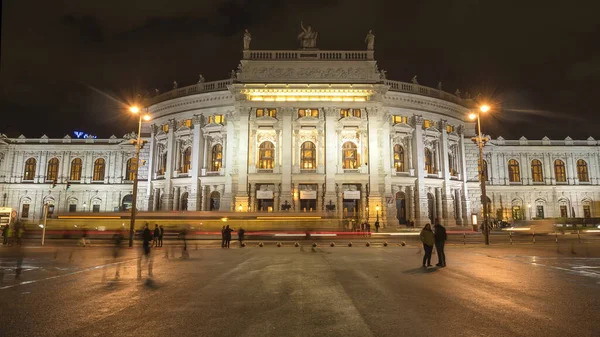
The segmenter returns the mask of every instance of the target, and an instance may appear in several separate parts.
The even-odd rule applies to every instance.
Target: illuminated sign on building
[[[75,131],[73,132],[76,138],[81,139],[96,139],[97,137],[97,136],[89,134],[79,131]]]

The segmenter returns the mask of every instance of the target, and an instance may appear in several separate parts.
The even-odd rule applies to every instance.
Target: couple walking
[[[423,258],[423,267],[427,267],[431,266],[431,257],[433,249],[434,243],[436,248],[438,256],[438,263],[436,266],[445,268],[446,264],[444,248],[445,242],[447,238],[446,230],[441,224],[437,223],[434,225],[435,233],[433,232],[429,223],[427,223],[421,232],[420,237],[424,248],[425,254]]]

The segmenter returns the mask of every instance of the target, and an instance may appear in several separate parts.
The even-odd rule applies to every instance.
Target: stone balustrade
[[[148,106],[161,102],[179,97],[182,97],[202,93],[217,91],[227,90],[229,85],[233,84],[233,79],[228,79],[226,80],[199,83],[175,89],[150,98],[147,103]]]
[[[359,61],[370,60],[374,60],[374,55],[373,51],[333,51],[311,50],[292,50],[288,51],[274,50],[245,50],[243,53],[243,59],[248,60],[329,60],[344,60],[351,61],[355,60]]]
[[[438,98],[455,103],[461,105],[466,106],[470,100],[466,99],[462,99],[452,94],[436,89],[424,86],[418,84],[388,80],[384,80],[384,84],[388,86],[390,91],[399,92],[411,93],[426,96]]]

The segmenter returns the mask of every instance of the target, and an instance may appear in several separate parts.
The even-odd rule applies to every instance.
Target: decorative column
[[[363,221],[363,219],[365,219],[370,222],[370,219],[367,218],[366,211],[366,207],[369,206],[366,201],[366,185],[363,183],[360,188],[361,194],[361,200],[359,212],[359,221]]]
[[[201,175],[204,176],[206,175],[206,171],[210,168],[206,167],[208,166],[209,146],[210,140],[208,135],[204,134],[203,135],[204,142],[203,157],[203,161]]]
[[[249,211],[258,211],[257,205],[256,190],[256,183],[250,183],[250,200],[251,200],[248,207],[249,209]]]
[[[154,209],[155,211],[159,211],[161,209],[160,207],[161,195],[160,190],[159,188],[155,188],[154,191]]]
[[[237,151],[236,155],[237,163],[238,180],[237,185],[237,190],[235,193],[235,203],[230,208],[237,212],[238,205],[241,205],[243,210],[247,210],[249,205],[248,188],[248,162],[249,122],[249,110],[240,108],[238,108],[239,117],[237,137],[238,143]],[[233,134],[229,133],[234,131],[232,127],[228,129],[228,137],[232,137],[232,140],[231,144],[233,144]],[[229,165],[228,170],[231,170],[233,165]],[[230,120],[228,126],[232,124]],[[232,151],[229,151],[229,157]]]
[[[439,222],[443,221],[442,204],[441,188],[437,187],[435,189],[435,200],[436,210],[435,215],[438,219]]]
[[[461,158],[462,180],[463,184],[462,186],[461,205],[462,207],[461,211],[463,218],[463,224],[465,225],[469,223],[469,219],[470,205],[467,197],[468,195],[468,189],[467,185],[468,179],[466,171],[465,139],[464,126],[460,126],[458,129],[459,137],[459,150],[461,154]]]
[[[323,155],[325,170],[325,187],[324,204],[328,205],[330,201],[336,204],[338,215],[341,207],[337,193],[336,180],[335,180],[337,169],[338,146],[335,128],[336,121],[335,114],[335,108],[328,107],[330,108],[325,108],[325,119],[324,126],[325,132],[324,137],[324,148]]]
[[[203,132],[201,128],[201,122],[202,116],[195,115],[192,119],[193,126],[192,133],[192,153],[190,175],[191,179],[190,190],[188,197],[188,202],[187,209],[190,211],[196,211],[201,209],[200,203],[201,197],[200,182],[199,178],[201,173],[201,166],[202,164],[201,159],[202,157],[200,151],[204,146],[204,141]]]
[[[174,199],[172,211],[177,211],[179,210],[180,198],[180,187],[178,186],[174,188]]]
[[[410,176],[414,176],[415,174],[414,175],[415,172],[413,164],[413,157],[414,155],[412,149],[412,136],[409,135],[407,138],[407,152],[409,167],[409,172]]]
[[[156,151],[155,132],[156,134],[156,124],[152,124],[150,127],[150,137],[148,141],[149,150],[148,163],[147,161],[148,173],[147,177],[146,194],[147,202],[149,211],[155,210],[153,201],[152,196],[152,180],[155,172],[155,168],[154,166],[156,161],[154,159]]]
[[[428,216],[428,205],[427,192],[424,184],[425,174],[423,128],[422,126],[424,118],[421,116],[415,115],[412,120],[414,129],[413,146],[414,146],[413,157],[413,162],[417,163],[416,168],[415,193],[415,209],[414,216],[415,226],[422,227],[429,221]]]
[[[462,205],[461,194],[459,189],[457,189],[456,191],[455,189],[455,193],[456,213],[457,211],[456,217],[457,225],[465,225],[462,220],[463,220],[462,213]]]
[[[338,189],[337,196],[337,204],[338,216],[339,218],[343,218],[343,193],[342,186],[344,186],[340,184]]]
[[[174,118],[169,121],[169,126],[167,140],[167,160],[166,171],[164,177],[164,189],[165,193],[164,198],[164,203],[162,209],[170,210],[173,209],[172,179],[175,164],[174,162],[176,147],[174,135],[175,126],[176,124]]]

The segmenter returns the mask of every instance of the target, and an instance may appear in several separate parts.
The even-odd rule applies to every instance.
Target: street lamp
[[[133,247],[133,242],[135,222],[137,203],[138,176],[138,172],[140,159],[141,139],[141,131],[142,121],[149,121],[151,118],[149,114],[140,114],[140,108],[136,106],[131,106],[129,109],[130,112],[134,114],[139,114],[139,118],[137,138],[136,145],[136,156],[134,176],[132,201],[131,210],[130,230],[129,237],[129,247]]]
[[[473,120],[477,119],[477,136],[472,139],[477,143],[479,150],[479,177],[481,186],[482,196],[483,215],[484,219],[483,226],[483,230],[485,242],[486,245],[489,245],[489,237],[488,214],[487,200],[486,189],[486,184],[484,174],[483,147],[489,139],[483,137],[481,131],[480,114],[481,112],[485,113],[489,111],[490,107],[484,104],[480,106],[476,113],[469,114],[469,119]]]
[[[243,208],[242,204],[239,204],[238,209],[239,212],[242,212]]]
[[[378,214],[380,209],[378,204],[377,206],[376,204],[376,220],[378,223],[379,219],[379,214]]]

